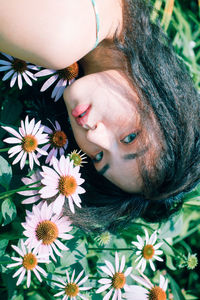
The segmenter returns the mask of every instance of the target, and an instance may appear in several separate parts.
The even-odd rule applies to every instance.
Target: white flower
[[[153,231],[155,232],[149,237],[147,230],[145,228],[145,241],[140,237],[142,236],[137,235],[137,238],[138,242],[133,242],[131,243],[139,249],[136,253],[137,256],[138,254],[138,258],[134,261],[136,262],[139,261],[139,262],[136,267],[136,269],[140,269],[141,267],[141,270],[143,273],[146,267],[146,262],[149,262],[151,267],[154,272],[155,270],[155,266],[152,260],[153,259],[155,259],[159,261],[163,261],[163,259],[159,257],[163,252],[162,250],[158,250],[161,246],[163,243],[161,242],[157,244],[155,244],[157,239],[157,231]]]
[[[67,198],[68,200],[70,210],[75,213],[73,201],[79,208],[81,201],[79,195],[86,191],[80,186],[84,181],[84,179],[80,178],[81,174],[79,173],[80,167],[73,167],[73,161],[70,161],[69,157],[66,158],[62,155],[59,162],[54,156],[52,160],[54,169],[44,166],[42,166],[43,171],[41,174],[43,178],[41,181],[44,186],[40,191],[41,197],[45,199],[50,198],[56,196],[56,198],[53,204],[53,211],[58,214],[61,212],[64,203]]]
[[[63,94],[64,90],[66,86],[72,84],[77,76],[78,76],[78,72],[79,68],[77,63],[75,63],[70,66],[61,70],[45,69],[44,69],[40,71],[35,74],[36,77],[40,77],[45,76],[52,75],[43,85],[40,91],[42,92],[46,90],[58,79],[59,79],[52,92],[51,97],[51,98],[55,98],[55,102],[59,100]]]
[[[3,53],[0,53],[5,56],[8,60],[0,60],[0,66],[0,71],[8,71],[4,76],[2,79],[4,81],[10,78],[11,76],[10,86],[12,89],[17,79],[18,81],[18,85],[19,89],[22,89],[23,83],[22,78],[24,78],[24,79],[28,85],[32,86],[32,82],[31,79],[33,80],[37,80],[37,78],[28,70],[33,70],[38,71],[39,69],[37,66],[29,64],[29,63],[20,59],[15,58],[7,54]]]
[[[132,274],[131,277],[137,282],[145,286],[145,288],[140,286],[135,285],[131,285],[129,291],[125,293],[125,295],[126,299],[131,300],[133,299],[142,300],[156,299],[165,300],[167,299],[166,292],[168,283],[168,279],[165,279],[161,274],[160,277],[160,281],[159,286],[153,285],[150,281],[145,275],[141,273],[142,277],[135,275]]]
[[[16,137],[11,137],[4,139],[4,142],[11,144],[19,144],[15,146],[10,148],[8,152],[10,158],[17,154],[17,156],[14,160],[12,164],[17,164],[20,160],[20,168],[22,169],[25,165],[26,160],[28,155],[30,168],[33,169],[34,161],[38,165],[40,165],[35,153],[36,151],[43,155],[47,155],[47,152],[38,147],[40,145],[48,142],[47,138],[47,134],[43,134],[44,127],[41,126],[41,120],[35,124],[35,119],[33,118],[29,123],[29,119],[27,115],[25,122],[21,121],[21,127],[19,127],[19,132],[10,127],[2,126],[2,128],[10,133]]]
[[[34,190],[31,188],[40,187],[41,185],[41,181],[42,177],[39,170],[38,170],[29,177],[25,177],[21,179],[24,184],[27,185],[31,185],[29,188],[29,190],[18,192],[18,194],[25,196],[30,196],[21,202],[23,203],[21,204],[31,204],[37,202],[40,198],[39,192],[38,190]],[[39,182],[35,184],[34,184],[35,182]]]
[[[54,284],[57,286],[63,289],[62,290],[62,291],[54,295],[56,297],[58,297],[63,295],[65,296],[61,299],[64,300],[71,299],[76,300],[78,295],[81,299],[86,300],[88,299],[82,295],[81,291],[85,291],[91,289],[91,287],[81,287],[81,286],[88,278],[88,276],[86,276],[82,279],[80,281],[80,279],[84,272],[84,270],[81,271],[78,275],[76,279],[74,281],[75,271],[74,269],[71,277],[71,281],[70,279],[68,271],[66,271],[67,282],[64,282],[60,277],[59,280],[60,284],[56,283]]]
[[[128,285],[126,283],[126,277],[131,273],[132,269],[132,267],[127,268],[127,269],[123,274],[123,272],[125,265],[125,257],[123,254],[120,266],[119,265],[119,258],[117,252],[115,252],[115,269],[113,266],[109,261],[105,260],[106,266],[104,266],[100,267],[103,272],[107,274],[110,278],[108,279],[109,278],[100,279],[98,282],[104,285],[96,291],[96,293],[100,293],[110,288],[111,288],[109,292],[104,296],[103,300],[114,299],[122,300],[122,294],[121,290],[123,289],[126,291],[130,290],[129,289]],[[111,299],[111,296],[114,291],[113,297]]]
[[[13,278],[19,276],[18,280],[16,284],[17,285],[19,285],[22,281],[27,272],[27,287],[31,286],[30,285],[31,279],[31,271],[33,271],[37,278],[41,283],[42,279],[39,273],[46,277],[47,273],[37,264],[40,263],[49,263],[50,261],[46,258],[42,256],[36,255],[37,248],[32,251],[31,250],[26,248],[22,239],[21,242],[21,249],[13,244],[12,247],[21,257],[20,258],[16,257],[12,257],[12,259],[16,262],[8,265],[6,266],[9,268],[22,266],[14,273]]]
[[[57,157],[58,153],[59,153],[60,156],[62,156],[67,148],[68,144],[68,139],[64,131],[61,130],[61,127],[57,120],[56,122],[55,120],[55,127],[53,124],[54,129],[53,130],[46,126],[44,128],[44,132],[48,134],[49,140],[48,144],[43,147],[42,149],[48,152],[49,148],[51,149],[47,157],[45,162],[46,164],[50,163],[51,166],[52,164],[52,159],[53,157]]]
[[[53,251],[59,256],[62,256],[58,248],[61,250],[69,250],[59,239],[63,239],[68,240],[74,237],[70,234],[66,234],[72,229],[70,220],[66,216],[62,217],[59,215],[55,215],[52,210],[52,203],[48,207],[46,202],[41,202],[37,205],[33,205],[32,212],[28,211],[27,212],[26,222],[21,224],[26,230],[22,233],[28,238],[24,243],[31,248],[37,247],[39,255],[49,256],[50,255],[55,262],[56,260]]]

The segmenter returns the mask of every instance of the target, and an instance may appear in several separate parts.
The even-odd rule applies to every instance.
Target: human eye
[[[137,135],[137,133],[131,133],[124,138],[119,141],[123,143],[125,144],[128,144],[132,143],[135,139]]]
[[[103,151],[100,152],[96,154],[96,155],[92,157],[92,161],[95,163],[97,163],[101,161],[103,157]]]

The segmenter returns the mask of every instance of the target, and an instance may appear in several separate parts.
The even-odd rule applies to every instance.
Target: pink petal
[[[58,76],[58,74],[51,76],[43,85],[41,89],[39,90],[42,92],[46,90],[57,80]]]

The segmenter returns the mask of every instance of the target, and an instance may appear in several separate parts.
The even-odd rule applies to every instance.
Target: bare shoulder
[[[96,22],[91,0],[19,0],[0,0],[0,51],[5,52],[19,58],[47,67],[58,69],[66,67],[86,55],[93,47],[95,43],[96,33]]]

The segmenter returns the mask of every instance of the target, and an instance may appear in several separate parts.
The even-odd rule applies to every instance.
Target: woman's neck
[[[100,43],[97,48],[96,48],[90,52],[79,61],[84,71],[84,74],[87,75],[93,73],[104,71],[109,69],[113,69],[120,68],[119,64],[120,58],[118,60],[119,54],[114,45],[113,40],[114,37],[120,37],[122,31],[123,25],[123,0],[96,0],[96,4],[98,9],[100,21],[99,38]]]

